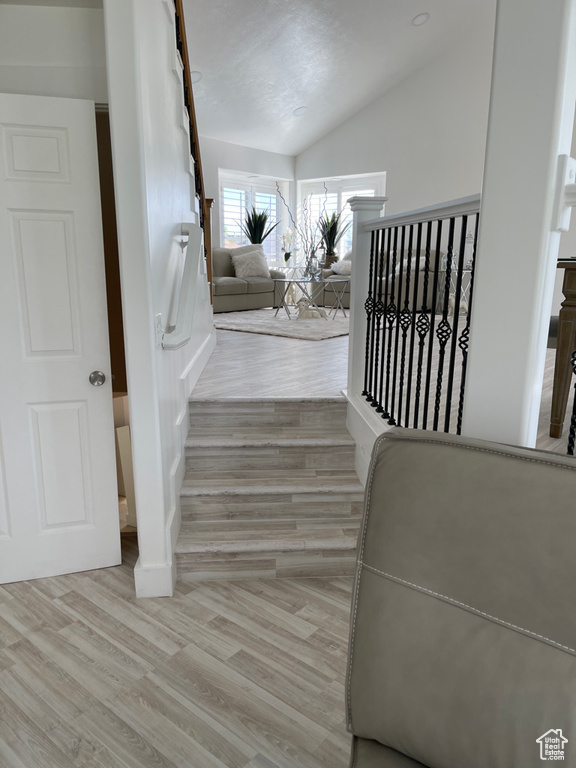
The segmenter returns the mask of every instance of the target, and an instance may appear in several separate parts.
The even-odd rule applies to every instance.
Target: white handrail
[[[373,231],[391,227],[411,225],[466,215],[471,215],[479,213],[481,194],[474,195],[410,211],[391,215],[368,221],[363,224],[364,231]]]

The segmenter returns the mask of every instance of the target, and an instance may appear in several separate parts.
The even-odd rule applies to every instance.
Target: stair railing
[[[379,415],[391,425],[460,433],[464,400],[479,216],[480,194],[453,202],[365,222],[362,230],[371,233],[368,290],[363,310],[366,314],[366,327],[363,396]]]
[[[205,191],[194,102],[190,65],[187,42],[183,4],[182,0],[175,0],[176,42],[183,66],[183,82],[184,102],[188,115],[190,126],[190,152],[194,162],[195,193],[199,203],[199,213],[200,225],[204,232],[204,243],[206,258],[207,278],[210,288],[210,297],[212,302],[212,254],[211,231],[211,210],[214,199],[206,198]]]

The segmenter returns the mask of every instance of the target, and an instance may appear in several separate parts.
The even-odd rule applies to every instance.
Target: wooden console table
[[[576,348],[576,260],[560,260],[557,265],[558,269],[565,269],[562,289],[564,297],[559,314],[559,319],[552,400],[550,429],[550,437],[561,438],[568,399],[572,374],[571,357]]]

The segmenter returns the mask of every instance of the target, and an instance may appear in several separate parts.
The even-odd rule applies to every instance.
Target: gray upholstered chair
[[[347,685],[347,723],[353,737],[351,768],[535,768],[542,765],[540,749],[563,748],[565,765],[576,766],[576,462],[569,457],[428,432],[395,429],[379,438],[374,449],[366,494],[366,506],[359,539],[359,555],[352,610]]]

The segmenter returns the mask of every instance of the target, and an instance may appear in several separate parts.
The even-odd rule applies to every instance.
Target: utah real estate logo
[[[564,737],[561,729],[551,729],[536,740],[540,747],[540,760],[564,761],[565,757],[565,746],[568,742],[568,739]]]

